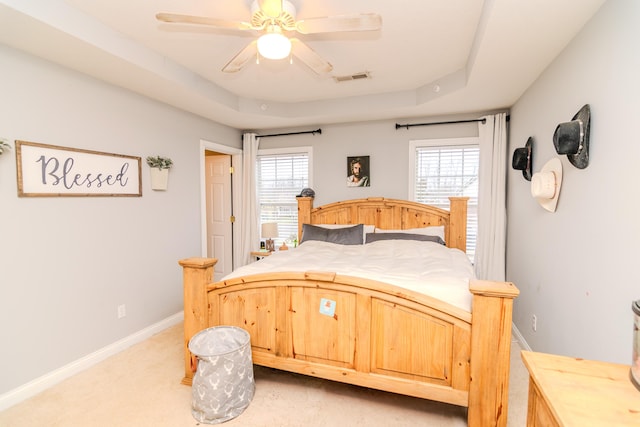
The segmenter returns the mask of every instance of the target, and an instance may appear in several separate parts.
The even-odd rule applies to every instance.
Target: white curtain
[[[236,267],[248,264],[251,260],[250,252],[257,249],[260,237],[259,230],[259,215],[257,201],[256,168],[256,160],[259,143],[259,139],[255,133],[244,133],[243,140],[242,196],[240,238],[239,258]]]
[[[478,217],[478,230],[475,260],[475,271],[478,279],[501,281],[505,281],[506,209],[506,180],[507,158],[507,143],[506,112],[497,115],[483,117],[486,123],[479,122],[480,155],[479,176]]]

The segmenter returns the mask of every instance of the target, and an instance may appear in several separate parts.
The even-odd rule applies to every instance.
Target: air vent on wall
[[[335,76],[333,77],[335,81],[339,83],[348,81],[366,79],[370,79],[371,77],[369,72],[359,72],[361,73],[356,73],[351,75],[339,76]]]

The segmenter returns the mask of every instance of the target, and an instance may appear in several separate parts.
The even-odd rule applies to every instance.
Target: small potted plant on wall
[[[0,138],[0,155],[1,155],[6,151],[10,149],[11,149],[11,145],[5,140],[6,139]]]
[[[169,169],[172,167],[173,163],[170,158],[158,156],[150,156],[146,158],[147,165],[150,167],[151,181],[151,188],[154,190],[166,190],[168,185],[168,179]]]

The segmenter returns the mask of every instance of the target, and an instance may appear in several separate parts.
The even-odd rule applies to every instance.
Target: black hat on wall
[[[586,103],[573,118],[571,122],[560,123],[557,127],[554,133],[553,138],[555,149],[558,154],[566,154],[569,161],[576,167],[580,169],[587,168],[589,161],[589,144],[590,122],[590,106]]]
[[[524,147],[518,148],[514,150],[512,161],[512,168],[516,170],[522,170],[523,176],[527,181],[531,181],[532,175],[532,149],[533,141],[532,137],[529,137]]]

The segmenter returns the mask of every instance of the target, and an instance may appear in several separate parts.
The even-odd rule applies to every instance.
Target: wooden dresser
[[[530,374],[527,427],[575,426],[579,427],[640,426],[640,391],[635,388],[629,377],[630,366],[533,352],[522,351],[522,359]]]

